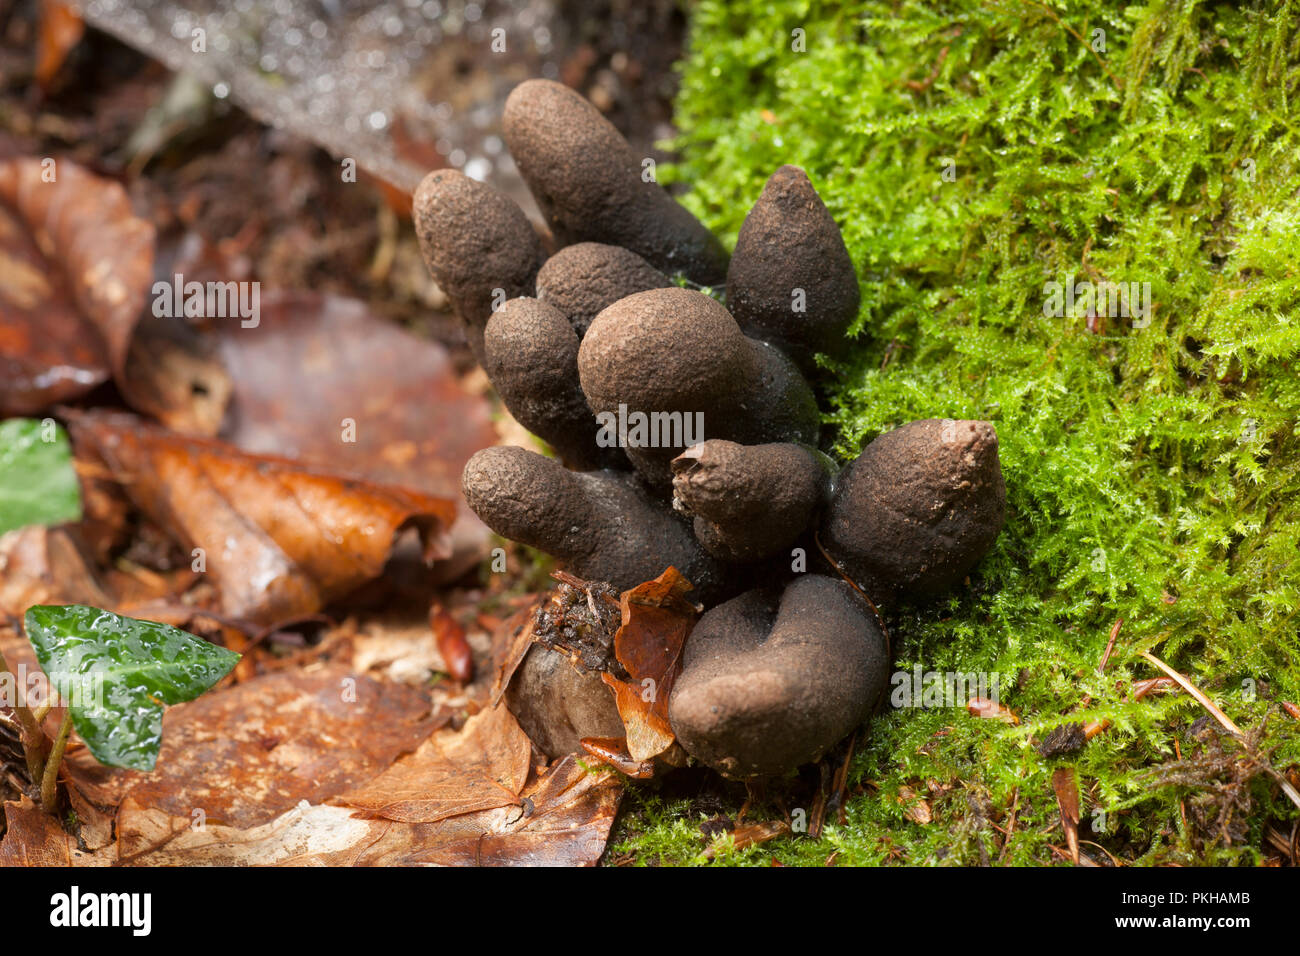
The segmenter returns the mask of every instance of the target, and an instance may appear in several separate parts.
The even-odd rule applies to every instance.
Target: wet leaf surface
[[[331,600],[343,596],[382,572],[397,531],[411,525],[421,533],[426,559],[448,554],[445,530],[455,516],[454,502],[403,488],[339,477],[283,459],[245,454],[225,443],[186,437],[151,427],[128,415],[77,412],[69,421],[76,446],[97,455],[139,508],[194,555],[197,569],[211,574],[221,592],[222,607],[229,615],[268,623],[313,614]]]
[[[446,350],[371,314],[361,301],[307,293],[270,293],[263,298],[259,325],[254,329],[227,322],[218,328],[220,354],[233,379],[233,399],[223,437],[246,452],[284,456],[329,469],[332,473],[400,486],[455,500],[458,511],[452,534],[459,556],[445,576],[452,577],[480,559],[487,542],[487,530],[462,502],[459,476],[472,453],[497,442],[487,400],[462,389]]]
[[[230,418],[221,436],[248,453],[282,456],[329,468],[336,473],[458,498],[462,467],[473,453],[496,441],[487,400],[464,392],[445,349],[370,314],[362,302],[308,293],[269,293],[262,299],[260,325],[243,329],[238,322],[226,322],[217,329],[222,356],[232,375],[233,391]]]
[[[111,766],[153,770],[162,741],[163,707],[190,701],[214,685],[233,668],[239,656],[169,625],[123,617],[91,606],[35,606],[26,612],[26,631],[44,672],[60,693],[61,701],[70,709],[74,728],[99,762]]]

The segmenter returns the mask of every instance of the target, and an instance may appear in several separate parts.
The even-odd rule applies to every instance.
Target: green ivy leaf
[[[51,525],[81,518],[80,492],[66,433],[56,425],[51,425],[48,435],[42,422],[30,419],[10,419],[0,423],[0,534],[16,528],[34,524]]]
[[[98,761],[106,765],[152,771],[161,745],[163,707],[194,699],[230,672],[241,656],[169,625],[125,617],[89,606],[34,606],[26,612],[26,633],[48,678],[71,710],[73,725]]]

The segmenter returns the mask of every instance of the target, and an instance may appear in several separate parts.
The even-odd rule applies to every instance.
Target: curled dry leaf
[[[223,611],[232,616],[267,623],[309,615],[381,573],[398,530],[414,525],[424,542],[426,559],[447,555],[446,528],[455,517],[454,502],[414,491],[334,476],[284,459],[249,455],[221,442],[182,436],[146,425],[132,416],[104,413],[71,413],[70,430],[77,448],[99,457],[141,511],[176,538],[214,578],[220,589]]]
[[[449,729],[438,732],[415,751],[360,788],[338,796],[337,801],[371,816],[404,823],[430,823],[473,812],[518,805],[531,768],[531,743],[506,707],[484,710],[470,718],[459,732]]]
[[[620,597],[622,624],[615,636],[615,655],[630,676],[626,682],[605,673],[600,676],[614,691],[620,716],[627,730],[628,751],[634,762],[646,761],[666,751],[676,741],[668,720],[668,703],[680,666],[681,651],[698,615],[696,608],[684,597],[693,587],[675,568],[670,567],[657,578],[624,592]]]
[[[400,684],[382,683],[335,665],[313,669],[276,671],[169,709],[165,716],[162,748],[154,774],[138,775],[128,794],[137,804],[173,816],[190,816],[199,808],[207,820],[241,828],[265,824],[303,800],[321,802],[357,786],[388,768],[399,755],[413,751],[437,724],[428,717],[428,703],[418,691]]]
[[[492,635],[492,658],[495,669],[495,678],[491,692],[490,705],[494,707],[499,705],[510,685],[512,678],[532,645],[535,625],[535,612],[540,602],[520,609],[496,627]]]
[[[151,322],[148,336],[136,335],[151,288],[155,238],[153,226],[133,214],[126,194],[119,184],[95,176],[70,161],[29,157],[0,161],[0,320],[0,414],[34,414],[57,402],[80,396],[113,377],[126,401],[174,427],[212,434],[221,421],[230,388],[219,365],[198,355],[179,320],[172,323]]]

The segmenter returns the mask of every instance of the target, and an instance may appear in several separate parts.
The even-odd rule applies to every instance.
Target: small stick
[[[1142,656],[1167,674],[1217,719],[1225,729],[1238,738],[1244,737],[1243,731],[1216,705],[1201,691],[1186,678],[1168,665],[1147,651],[1142,651]]]
[[[1103,673],[1114,647],[1123,622],[1123,618],[1118,618],[1110,630],[1109,639],[1102,658],[1098,668],[1098,674]]]

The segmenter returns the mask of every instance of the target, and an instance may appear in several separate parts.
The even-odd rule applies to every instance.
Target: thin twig
[[[1120,632],[1123,622],[1123,618],[1118,618],[1112,627],[1109,636],[1109,640],[1098,668],[1098,674],[1103,673],[1113,650],[1118,636]]]
[[[1201,691],[1186,678],[1168,665],[1147,651],[1142,651],[1140,655],[1163,671],[1186,691],[1191,696],[1216,718],[1225,729],[1238,738],[1245,737],[1244,733],[1230,718]]]

